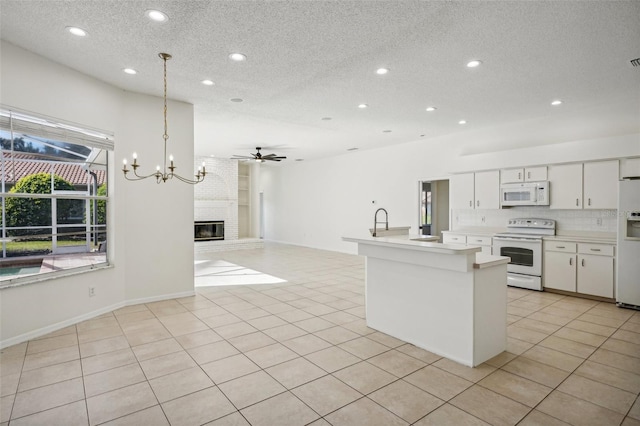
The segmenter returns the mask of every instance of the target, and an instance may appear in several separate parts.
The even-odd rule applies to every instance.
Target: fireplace
[[[203,241],[224,240],[224,221],[196,221],[194,225],[194,241]]]

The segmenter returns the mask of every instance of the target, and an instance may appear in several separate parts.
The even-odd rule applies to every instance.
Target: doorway
[[[449,179],[437,179],[439,180],[419,181],[419,227],[421,235],[431,235],[441,237],[441,232],[449,229]]]

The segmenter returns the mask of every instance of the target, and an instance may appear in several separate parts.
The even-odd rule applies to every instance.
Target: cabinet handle
[[[588,205],[591,206],[591,198],[588,198]]]
[[[472,201],[473,200],[470,200],[469,205],[471,208],[473,206]]]
[[[483,241],[481,240],[477,240],[475,241],[480,243]]]
[[[521,177],[521,172],[518,172],[518,178],[520,181]]]
[[[569,265],[572,265],[572,261],[573,259],[571,256],[569,259]]]
[[[477,202],[476,201],[478,208],[480,204],[480,202],[478,199]]]
[[[563,249],[567,247],[564,246],[556,246],[557,249]]]
[[[457,240],[460,238],[455,237],[451,237],[452,240]]]
[[[576,198],[576,206],[579,206],[579,200],[580,199]]]
[[[585,267],[583,266],[585,266],[585,261],[583,258],[581,261],[581,266]]]
[[[527,179],[530,179],[531,177],[531,172],[527,172]]]
[[[602,250],[600,249],[592,248],[590,250],[595,252],[599,252]]]

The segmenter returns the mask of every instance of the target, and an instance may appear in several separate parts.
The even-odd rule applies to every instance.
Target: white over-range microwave
[[[518,183],[502,184],[500,190],[501,206],[549,206],[549,181],[542,181],[540,182],[530,182]]]

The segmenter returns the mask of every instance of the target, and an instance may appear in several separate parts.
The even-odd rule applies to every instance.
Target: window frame
[[[98,189],[103,184],[111,186],[113,178],[109,175],[110,163],[114,148],[114,139],[111,133],[40,115],[26,112],[0,104],[0,129],[8,133],[11,141],[11,149],[0,149],[0,190],[1,210],[0,239],[0,263],[26,260],[27,256],[7,257],[7,244],[13,237],[7,237],[8,232],[17,227],[7,227],[6,200],[10,198],[43,199],[51,199],[51,218],[48,224],[28,226],[35,229],[48,229],[48,234],[38,234],[51,242],[51,253],[31,256],[30,259],[45,259],[52,254],[58,256],[56,244],[59,228],[86,228],[77,235],[84,235],[85,244],[70,245],[75,248],[87,246],[76,253],[80,256],[92,253],[92,245],[100,241],[94,235],[104,235],[104,242],[108,241],[110,217],[109,211],[110,197],[108,193],[104,195],[98,195]],[[55,147],[58,153],[62,151],[79,156],[68,146],[58,148],[53,142],[83,146],[91,149],[84,161],[75,161],[63,156],[59,157],[61,162],[54,159],[36,158],[16,158],[15,154],[30,154],[26,152],[13,150],[13,142],[19,136],[45,138],[43,144]],[[54,271],[41,271],[37,273],[24,275],[13,275],[8,278],[0,280],[0,289],[10,287],[111,267],[108,249],[104,251],[104,257],[100,256],[98,261]],[[56,167],[74,166],[83,168],[87,176],[86,184],[70,182],[76,186],[84,186],[86,190],[55,190],[54,185],[54,175],[58,175]],[[22,178],[38,173],[48,173],[51,178],[50,193],[20,193],[7,190],[7,183],[14,185]],[[83,219],[77,223],[58,223],[58,216],[54,217],[58,200],[83,200]],[[45,163],[47,171],[39,171],[19,177],[14,176],[8,180],[8,162],[14,162]],[[104,202],[105,216],[104,223],[100,224],[93,220],[98,217],[98,201]],[[97,186],[95,177],[95,170],[103,170],[105,180]],[[97,160],[103,154],[105,159]],[[91,165],[100,166],[92,169]],[[20,133],[14,130],[19,127]]]

